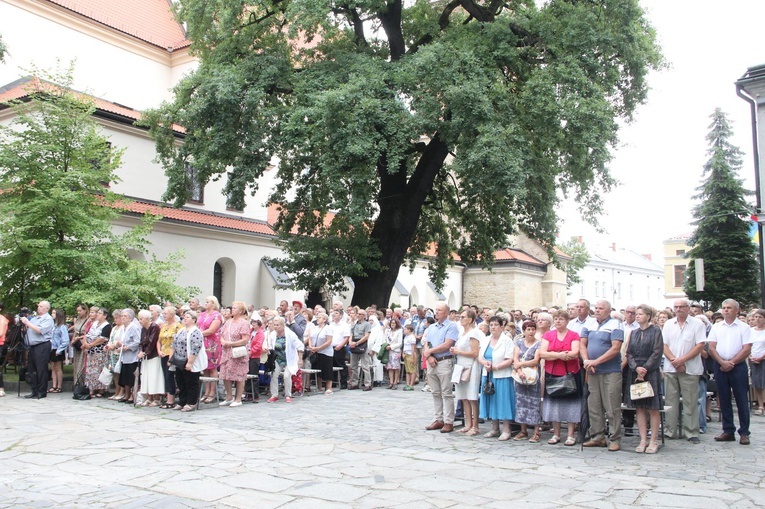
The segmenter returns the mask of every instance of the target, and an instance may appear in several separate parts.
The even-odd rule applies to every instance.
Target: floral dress
[[[232,347],[222,348],[222,352],[220,364],[220,378],[224,380],[237,382],[246,381],[249,370],[249,355],[237,358],[232,357]],[[250,327],[246,320],[240,319],[239,320],[229,319],[222,325],[220,337],[227,342],[234,342],[239,341],[244,337],[250,338]],[[249,344],[244,346],[249,350]]]
[[[219,368],[221,360],[221,350],[220,337],[221,327],[214,334],[204,337],[204,344],[208,359],[208,365],[206,369],[211,370]],[[223,324],[223,317],[218,311],[214,310],[210,312],[205,311],[200,314],[198,318],[197,327],[202,331],[207,330],[217,318]]]

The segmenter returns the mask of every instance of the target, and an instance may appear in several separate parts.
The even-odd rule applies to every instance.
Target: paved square
[[[712,441],[721,428],[716,418],[697,446],[685,441],[669,441],[655,456],[633,453],[639,439],[625,437],[621,453],[545,444],[549,434],[543,434],[543,444],[517,443],[424,431],[432,415],[431,394],[377,389],[371,392],[348,391],[298,398],[291,404],[247,403],[239,408],[214,408],[214,404],[192,413],[129,406],[105,400],[73,401],[70,393],[53,394],[40,401],[17,399],[14,393],[0,399],[0,455],[2,495],[0,507],[146,507],[339,508],[558,507],[609,508],[616,507],[741,508],[765,505],[765,417],[752,416],[752,446]]]

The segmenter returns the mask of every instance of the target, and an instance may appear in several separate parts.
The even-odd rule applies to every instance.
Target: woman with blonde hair
[[[231,306],[231,318],[224,322],[220,335],[222,352],[220,366],[220,377],[224,382],[226,394],[225,400],[218,405],[222,406],[237,407],[242,405],[242,397],[249,368],[249,350],[248,346],[251,330],[247,318],[247,311],[245,303],[240,301],[234,301]],[[237,383],[235,395],[231,396],[233,383]]]
[[[199,314],[196,320],[196,325],[201,331],[204,337],[204,342],[208,363],[203,375],[207,377],[218,378],[218,369],[221,357],[220,328],[224,321],[223,317],[220,312],[220,304],[215,296],[208,296],[205,301],[204,311]],[[217,382],[210,382],[206,384],[206,389],[201,401],[204,403],[210,403],[216,399]]]
[[[173,306],[166,306],[162,312],[163,322],[160,328],[158,344],[160,359],[165,383],[166,401],[160,408],[165,409],[172,409],[175,405],[175,394],[176,388],[175,377],[175,373],[170,370],[169,358],[172,351],[172,345],[174,337],[181,327],[180,323],[177,319],[177,309]]]

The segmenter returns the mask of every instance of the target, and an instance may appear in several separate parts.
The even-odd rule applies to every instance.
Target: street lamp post
[[[765,242],[764,235],[765,211],[762,210],[765,203],[765,189],[763,185],[765,177],[762,173],[765,169],[765,64],[748,68],[745,74],[735,82],[737,95],[749,103],[751,108],[751,114],[756,194],[756,215],[758,226],[758,231],[760,255],[759,259],[760,269],[760,283],[761,305],[765,308]]]

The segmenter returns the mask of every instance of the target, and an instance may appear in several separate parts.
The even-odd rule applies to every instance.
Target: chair
[[[215,393],[216,403],[220,402],[217,386],[218,382],[219,382],[219,378],[215,377],[210,377],[200,376],[199,380],[200,382],[200,386],[199,395],[196,407],[199,411],[201,399],[204,392],[204,383],[216,383],[216,388]]]

